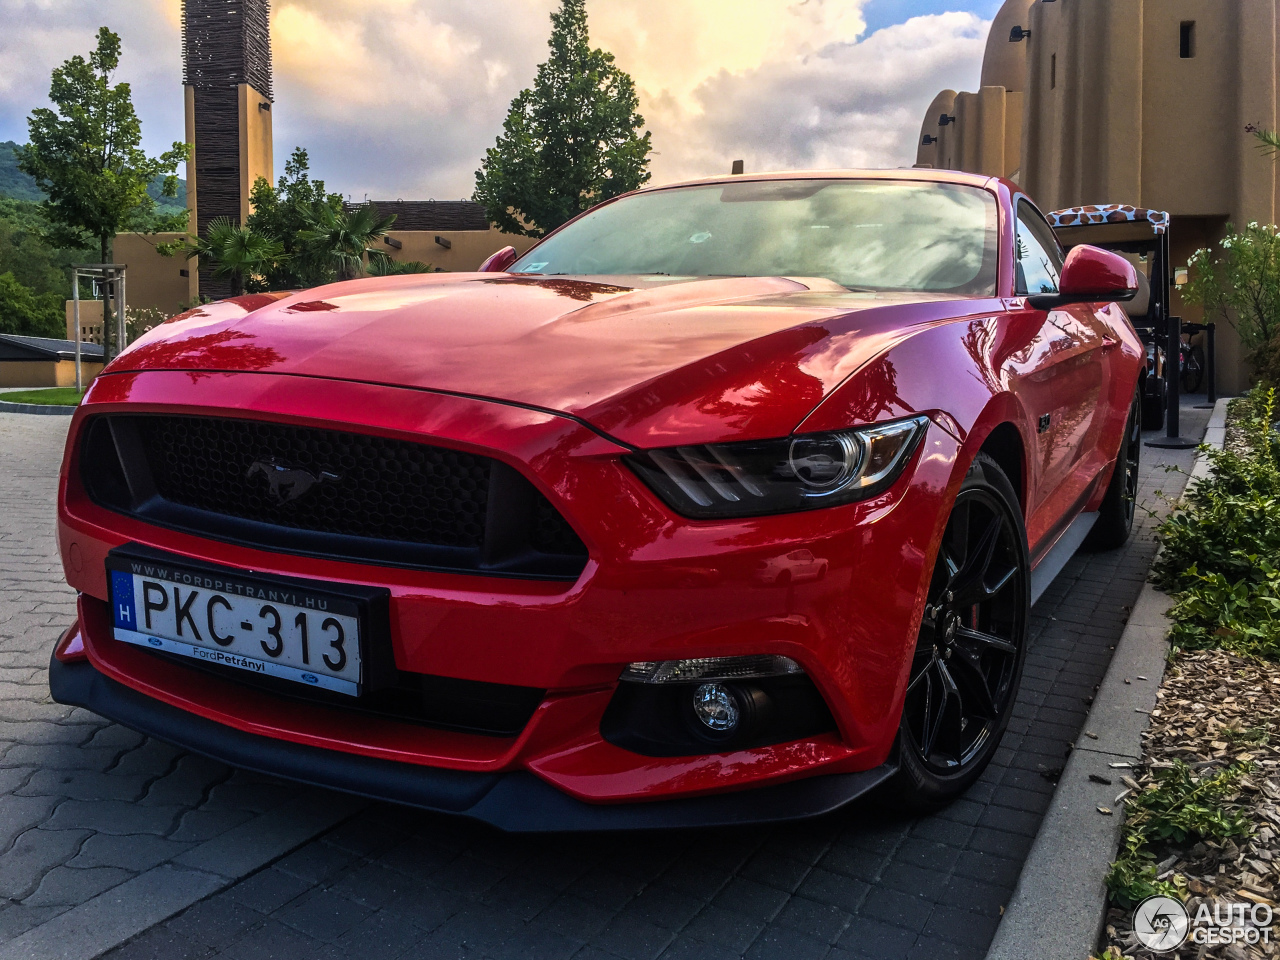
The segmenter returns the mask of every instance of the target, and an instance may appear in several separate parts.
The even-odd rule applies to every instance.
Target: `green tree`
[[[70,296],[69,269],[71,264],[85,262],[93,255],[83,248],[58,249],[50,246],[42,239],[48,230],[48,225],[41,214],[38,203],[0,196],[0,273],[11,272],[19,282],[36,293],[55,292],[65,298]]]
[[[36,294],[17,280],[12,272],[0,273],[0,333],[13,334],[60,339],[65,337],[65,301],[62,295],[52,292]]]
[[[612,54],[590,47],[585,0],[562,0],[561,10],[552,14],[551,55],[538,69],[533,88],[523,90],[512,102],[502,134],[488,151],[478,172],[474,199],[485,206],[489,219],[505,232],[540,237],[595,204],[642,186],[649,178],[647,167],[652,141],[637,110],[638,102],[632,78],[616,66]]]
[[[1280,227],[1259,225],[1256,221],[1239,231],[1228,224],[1226,237],[1219,242],[1217,250],[1203,248],[1196,251],[1188,261],[1188,282],[1182,289],[1184,301],[1205,307],[1206,312],[1215,312],[1235,326],[1246,349],[1253,352],[1280,335]]]
[[[308,151],[298,146],[285,165],[285,171],[274,188],[265,178],[259,177],[254,183],[250,198],[252,211],[245,224],[250,230],[282,244],[282,256],[262,277],[267,289],[275,290],[308,288],[332,279],[332,267],[321,258],[317,258],[298,235],[308,228],[324,207],[339,213],[343,208],[342,195],[327,192],[324,181],[310,179]]]
[[[278,266],[284,256],[284,248],[280,242],[246,227],[237,226],[224,216],[210,220],[205,237],[198,238],[187,254],[188,259],[198,258],[211,266],[214,276],[232,280],[234,294],[268,289],[264,278]]]
[[[154,232],[185,229],[186,213],[160,215],[148,187],[156,177],[163,177],[165,197],[177,196],[176,168],[188,155],[188,145],[177,143],[159,157],[151,158],[141,148],[141,129],[127,83],[112,83],[112,77],[120,62],[121,39],[105,26],[98,30],[96,49],[88,57],[74,56],[53,71],[49,96],[56,109],[38,108],[28,118],[30,143],[18,149],[19,169],[31,177],[46,197],[41,208],[50,227],[45,240],[58,247],[96,246],[102,262],[108,262],[112,239],[122,231]],[[109,355],[111,322],[103,325]]]
[[[331,268],[337,280],[352,280],[364,272],[366,262],[380,265],[391,258],[376,245],[396,219],[396,215],[381,215],[372,204],[366,204],[352,210],[336,209],[327,205],[319,206],[307,212],[307,226],[297,234],[306,252],[318,262]]]

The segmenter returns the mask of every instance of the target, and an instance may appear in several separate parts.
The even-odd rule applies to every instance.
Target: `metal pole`
[[[121,268],[118,274],[119,290],[119,306],[120,310],[118,352],[122,352],[128,343],[127,324],[127,291],[125,270]]]
[[[1170,260],[1169,234],[1162,234],[1161,245],[1160,287],[1162,307],[1161,311],[1166,325],[1165,379],[1166,383],[1166,435],[1147,441],[1147,446],[1174,449],[1187,449],[1197,447],[1199,442],[1179,435],[1181,356],[1181,317],[1169,316]]]
[[[1169,316],[1167,321],[1166,368],[1167,397],[1166,420],[1166,437],[1170,439],[1179,437],[1181,353],[1181,317]],[[1172,373],[1168,372],[1172,363]]]
[[[1215,405],[1217,400],[1216,385],[1216,360],[1215,341],[1216,323],[1210,321],[1206,326],[1207,403],[1211,406]]]
[[[72,278],[73,282],[73,308],[75,351],[75,379],[77,393],[83,392],[82,369],[82,350],[81,345],[82,339],[80,313],[79,284],[80,274],[78,269],[73,268]]]

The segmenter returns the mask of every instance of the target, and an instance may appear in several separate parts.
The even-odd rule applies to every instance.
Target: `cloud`
[[[697,87],[695,110],[667,102],[654,112],[655,142],[680,142],[680,151],[662,166],[671,178],[726,171],[731,159],[744,159],[748,170],[907,166],[914,160],[915,141],[923,111],[938,90],[950,85],[971,86],[977,81],[989,22],[963,12],[920,17],[882,30],[861,41],[836,42],[807,53],[781,57],[739,74],[721,70]]]
[[[988,23],[970,12],[925,16],[866,35],[863,0],[588,0],[593,42],[611,50],[637,83],[642,111],[654,136],[656,183],[725,171],[731,159],[746,159],[749,170],[825,166],[891,166],[911,163],[920,116],[938,89],[976,84]],[[532,82],[537,64],[547,56],[548,16],[559,0],[274,0],[272,24],[276,75],[273,117],[277,169],[296,144],[309,148],[315,173],[352,197],[454,198],[469,195],[480,159],[500,131],[511,97]],[[72,54],[88,52],[98,23],[110,24],[125,40],[120,78],[132,82],[148,149],[158,151],[183,135],[178,0],[0,0],[0,139],[25,139],[25,115],[46,100],[49,70]]]
[[[48,105],[50,71],[75,54],[88,55],[94,47],[97,29],[105,24],[122,37],[122,63],[116,79],[131,85],[147,148],[158,153],[184,136],[179,17],[179,0],[0,0],[0,140],[27,141],[26,116],[36,107]]]

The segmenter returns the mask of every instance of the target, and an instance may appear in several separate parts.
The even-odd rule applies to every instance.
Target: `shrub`
[[[1223,802],[1238,793],[1240,781],[1250,769],[1250,764],[1236,763],[1222,770],[1195,779],[1185,762],[1175,760],[1170,768],[1155,771],[1155,783],[1126,800],[1126,818],[1119,857],[1112,865],[1105,882],[1112,900],[1121,906],[1128,906],[1150,896],[1159,894],[1182,899],[1175,883],[1157,879],[1154,848],[1203,840],[1219,841],[1249,835],[1251,828],[1248,818],[1241,812],[1223,810]]]
[[[1280,229],[1273,225],[1261,226],[1255,222],[1240,231],[1229,225],[1217,252],[1204,248],[1197,250],[1188,261],[1189,281],[1181,291],[1186,302],[1203,306],[1207,312],[1215,312],[1234,325],[1251,356],[1271,343],[1280,333]]]
[[[1210,461],[1210,474],[1190,487],[1179,507],[1161,525],[1156,535],[1164,548],[1153,567],[1153,580],[1174,595],[1172,642],[1182,648],[1222,647],[1241,653],[1280,658],[1280,570],[1273,563],[1280,555],[1280,437],[1275,433],[1276,398],[1274,389],[1258,387],[1232,409],[1242,436],[1235,449],[1205,451]]]

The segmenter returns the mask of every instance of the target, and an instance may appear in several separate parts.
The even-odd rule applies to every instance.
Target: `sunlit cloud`
[[[654,144],[653,175],[660,182],[726,171],[732,159],[746,159],[749,169],[910,164],[921,114],[938,89],[976,84],[988,23],[970,12],[926,16],[867,35],[862,0],[588,0],[593,42],[610,50],[634,78]],[[315,174],[351,197],[454,198],[470,195],[479,161],[499,133],[512,96],[532,83],[537,64],[546,58],[549,15],[559,0],[274,0],[272,17],[276,104],[273,110],[277,169],[295,144],[309,148]],[[119,76],[133,85],[148,149],[159,151],[183,134],[178,0],[0,0],[0,139],[25,139],[25,115],[46,100],[49,70],[75,52],[87,53],[100,22],[122,34],[125,60]]]

